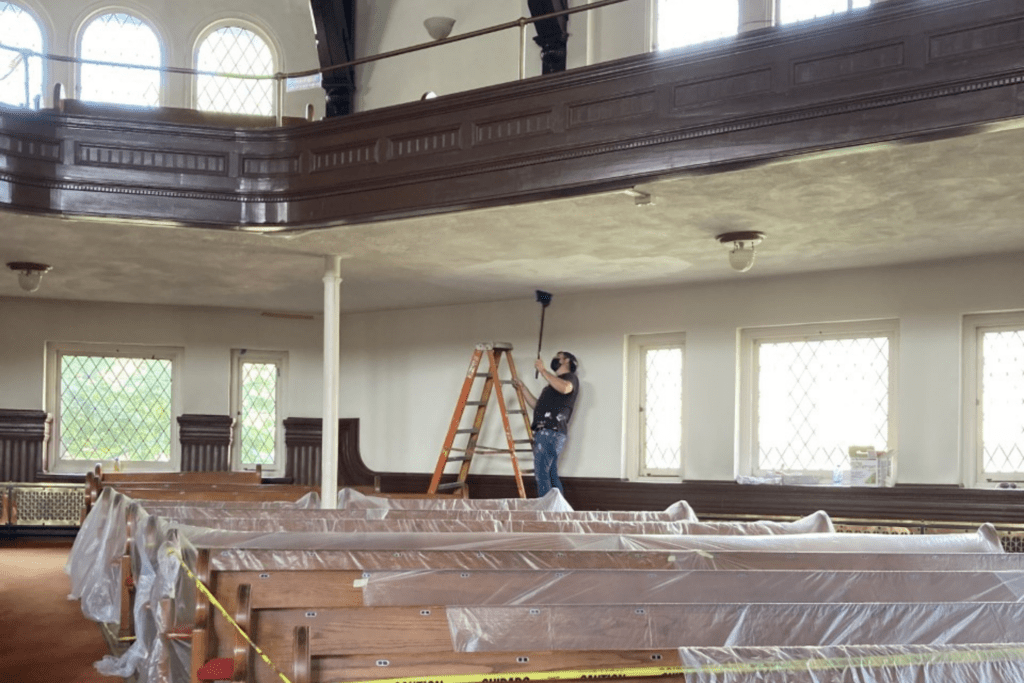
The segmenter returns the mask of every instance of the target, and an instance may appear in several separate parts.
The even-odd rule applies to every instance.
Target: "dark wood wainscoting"
[[[319,485],[321,481],[322,418],[310,418],[292,417],[284,420],[287,455],[286,478],[296,485]],[[339,418],[339,459],[338,484],[342,486],[372,485],[374,473],[365,467],[359,454],[359,418]]]
[[[741,485],[731,481],[692,481],[665,484],[598,478],[562,477],[568,502],[577,510],[661,510],[684,499],[700,517],[707,519],[731,519],[803,516],[822,509],[835,519],[877,520],[881,522],[906,521],[966,522],[1005,524],[1024,524],[1024,489],[968,489],[955,486],[929,485],[899,485],[889,488],[814,486],[763,486]],[[357,448],[341,451],[339,468],[349,474],[348,484],[371,485],[376,477],[383,492],[426,492],[431,477],[429,473],[373,472],[363,463]],[[468,479],[471,498],[515,497],[516,489],[512,476],[472,475]],[[524,478],[527,494],[536,495],[533,478]]]
[[[233,419],[229,416],[192,414],[178,416],[179,438],[181,446],[181,471],[231,471],[231,452]]]
[[[35,482],[42,471],[45,448],[49,435],[49,417],[46,412],[35,410],[0,410],[0,482],[10,481],[17,482]]]
[[[284,229],[313,229],[608,191],[687,172],[708,173],[824,149],[894,140],[957,134],[1024,114],[1021,22],[1024,10],[1019,0],[884,2],[822,21],[777,26],[681,50],[658,51],[563,72],[306,124],[269,128],[240,128],[229,118],[164,110],[141,112],[113,105],[65,104],[62,110],[27,111],[0,107],[0,148],[10,160],[0,171],[0,179],[10,187],[0,204],[19,211],[163,220],[206,227],[267,226]]]

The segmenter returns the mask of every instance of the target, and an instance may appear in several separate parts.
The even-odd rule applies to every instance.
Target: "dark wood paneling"
[[[194,414],[178,416],[179,438],[181,446],[181,471],[231,471],[231,447],[233,435],[233,420],[230,416],[216,415],[201,415]]]
[[[562,477],[567,500],[576,510],[662,510],[684,499],[699,516],[718,518],[801,516],[823,509],[834,518],[850,518],[885,521],[902,520],[1024,524],[1024,490],[988,490],[932,485],[899,485],[892,488],[767,486],[742,485],[729,481],[694,481],[666,484],[598,478]],[[425,473],[375,472],[367,468],[356,450],[342,452],[341,468],[361,474],[351,483],[370,484],[377,478],[382,492],[426,492],[432,475]],[[470,498],[514,497],[518,494],[512,476],[472,475],[468,478]],[[528,496],[535,495],[535,481],[530,477],[524,479]]]
[[[644,55],[532,79],[312,123],[276,128],[241,128],[175,119],[165,111],[67,106],[66,111],[23,112],[0,107],[0,182],[10,183],[5,204],[17,210],[167,220],[211,227],[268,226],[305,229],[512,203],[619,188],[662,176],[711,171],[798,153],[915,136],[1024,116],[1024,5],[1018,0],[907,1],[882,3],[838,18],[775,27],[704,45]]]
[[[287,460],[286,477],[295,484],[306,485],[321,485],[322,419],[293,417],[284,419]],[[359,418],[339,418],[338,486],[373,485],[373,473],[363,464],[359,451]]]
[[[0,410],[0,481],[29,482],[36,482],[43,469],[45,447],[49,436],[49,421],[47,412],[35,410]]]

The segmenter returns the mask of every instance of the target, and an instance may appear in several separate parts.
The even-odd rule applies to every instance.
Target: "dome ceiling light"
[[[729,254],[729,263],[731,268],[739,272],[747,272],[752,268],[755,258],[755,248],[766,236],[760,231],[737,231],[720,234],[715,237],[721,243],[732,248]]]
[[[20,288],[27,292],[34,292],[38,290],[40,285],[42,275],[52,269],[51,265],[31,262],[8,262],[6,267],[18,273],[18,280]]]

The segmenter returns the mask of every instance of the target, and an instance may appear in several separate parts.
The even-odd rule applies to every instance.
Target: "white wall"
[[[130,12],[143,19],[154,29],[165,48],[164,66],[193,68],[193,51],[210,24],[231,19],[241,20],[241,25],[256,32],[269,42],[276,52],[280,71],[290,73],[319,68],[309,0],[207,0],[183,3],[173,0],[122,0],[79,3],[62,0],[15,0],[41,21],[44,38],[44,52],[75,57],[81,31],[91,18],[109,11]],[[72,64],[53,62],[44,67],[44,100],[50,107],[53,83],[64,83],[66,97],[74,97],[77,70]],[[186,76],[171,74],[165,77],[164,106],[192,108],[191,80]],[[288,93],[285,97],[285,115],[303,117],[307,103],[314,103],[317,119],[324,114],[324,92],[318,89]]]
[[[950,485],[960,482],[961,322],[964,314],[1024,309],[1024,253],[948,263],[847,271],[776,278],[737,275],[732,281],[714,284],[580,295],[555,294],[545,321],[544,359],[563,349],[576,353],[580,360],[581,396],[559,471],[571,476],[623,477],[624,346],[626,334],[681,331],[686,333],[688,422],[686,426],[687,479],[733,479],[737,329],[743,327],[884,318],[899,318],[899,482]],[[512,341],[518,370],[535,389],[541,386],[531,371],[541,311],[530,291],[510,302],[346,315],[342,320],[341,415],[361,419],[361,452],[374,470],[430,472],[436,461],[473,348],[478,341]],[[0,409],[43,408],[44,349],[47,341],[112,342],[180,346],[184,348],[184,411],[227,415],[229,408],[230,348],[288,349],[289,373],[284,390],[287,416],[320,416],[322,322],[266,318],[253,311],[62,302],[21,298],[0,300]],[[500,445],[496,415],[491,414],[484,444]],[[491,461],[474,467],[475,472],[507,473],[507,468]]]
[[[900,319],[899,378],[899,482],[943,485],[960,482],[960,407],[961,317],[968,313],[1024,309],[1024,254],[951,263],[850,271],[768,279],[737,275],[734,281],[709,285],[555,297],[546,315],[544,359],[561,350],[573,351],[581,361],[582,394],[559,471],[570,476],[626,477],[622,447],[624,339],[627,334],[685,331],[689,418],[686,428],[687,479],[733,479],[737,329],[743,327],[884,318]],[[513,341],[522,375],[527,375],[536,346],[540,306],[526,293],[522,301],[346,316],[344,320],[342,414],[361,417],[362,453],[370,468],[387,471],[430,471],[436,461],[474,343],[491,340]],[[474,471],[507,471],[491,463]],[[490,443],[501,443],[495,432]]]
[[[424,93],[432,90],[439,96],[519,79],[519,30],[512,29],[376,62],[357,67],[356,109],[360,111],[419,100]],[[482,2],[475,0],[360,0],[357,6],[357,52],[360,57],[379,54],[432,41],[422,22],[431,16],[446,16],[456,19],[451,37],[511,21],[530,15],[525,0],[503,0],[499,2]],[[528,33],[528,75],[540,74],[539,48],[531,41],[536,32],[531,27]]]
[[[519,75],[520,32],[516,28],[358,67],[356,106],[360,111],[418,100],[428,90],[439,96],[517,80]],[[360,0],[357,9],[357,49],[360,57],[382,53],[431,41],[422,22],[430,16],[446,16],[456,19],[451,37],[531,16],[526,0],[502,0],[498,2],[481,2],[477,0]],[[620,4],[570,16],[568,27],[567,65],[570,69],[644,53],[650,46],[649,28],[652,0],[629,0]],[[540,48],[535,43],[536,30],[531,24],[526,31],[526,78],[541,74]],[[585,0],[573,0],[572,7],[588,4]]]
[[[287,415],[318,417],[321,413],[322,373],[322,321],[262,317],[258,311],[68,302],[27,298],[0,298],[0,409],[45,409],[43,387],[46,342],[73,342],[157,345],[183,348],[182,389],[184,393],[183,411],[187,414],[229,414],[230,407],[231,349],[236,348],[289,351],[289,373],[282,391]]]
[[[267,39],[280,57],[278,68],[288,74],[319,68],[309,0],[214,0],[177,2],[170,0],[126,0],[71,3],[60,0],[16,0],[40,20],[44,36],[44,51],[60,55],[75,55],[82,26],[99,13],[128,10],[151,24],[165,47],[165,65],[191,69],[194,49],[206,29],[218,22],[233,19]],[[429,90],[440,96],[518,80],[519,74],[520,30],[512,29],[356,67],[355,110],[362,111],[419,100]],[[431,15],[455,18],[454,36],[531,16],[526,0],[358,0],[356,11],[356,47],[360,58],[432,41],[422,23]],[[567,66],[571,69],[645,53],[650,49],[655,0],[630,0],[570,17],[568,27]],[[285,115],[303,117],[307,103],[314,104],[316,119],[324,114],[324,93],[319,87],[285,94]],[[75,96],[76,66],[53,61],[44,74],[44,99],[49,107],[54,83],[64,83],[67,97]],[[194,107],[191,77],[170,73],[165,80],[164,106]],[[765,25],[768,0],[740,0],[744,10],[744,29]],[[533,42],[537,29],[527,26],[526,77],[536,77],[541,73],[540,48]],[[588,0],[572,0],[573,7],[589,4]]]

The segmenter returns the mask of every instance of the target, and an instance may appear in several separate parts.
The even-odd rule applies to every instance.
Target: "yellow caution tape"
[[[928,664],[977,663],[1024,659],[1024,647],[1007,647],[1006,648],[958,651],[910,653],[895,655],[871,655],[834,658],[718,663],[695,667],[673,666],[575,670],[534,671],[401,677],[360,681],[356,683],[520,683],[532,681],[595,679],[642,678],[702,673],[737,674],[859,668],[871,668]]]
[[[634,678],[658,677],[699,673],[732,673],[736,674],[857,668],[869,668],[939,664],[985,663],[1009,660],[1024,660],[1024,646],[987,649],[908,653],[892,655],[869,655],[833,658],[718,663],[694,667],[675,666],[606,668],[602,669],[472,673],[461,674],[383,678],[348,683],[522,683],[533,681]],[[177,549],[170,547],[167,553],[174,555],[201,592],[285,683],[292,683],[274,664],[187,566]]]
[[[256,645],[250,637],[231,616],[228,612],[219,602],[212,593],[194,574],[187,566],[177,549],[173,547],[168,547],[168,554],[176,557],[187,574],[195,583],[198,589],[207,597],[210,602],[238,632],[272,670],[286,683],[292,683],[276,666],[260,647]]]

